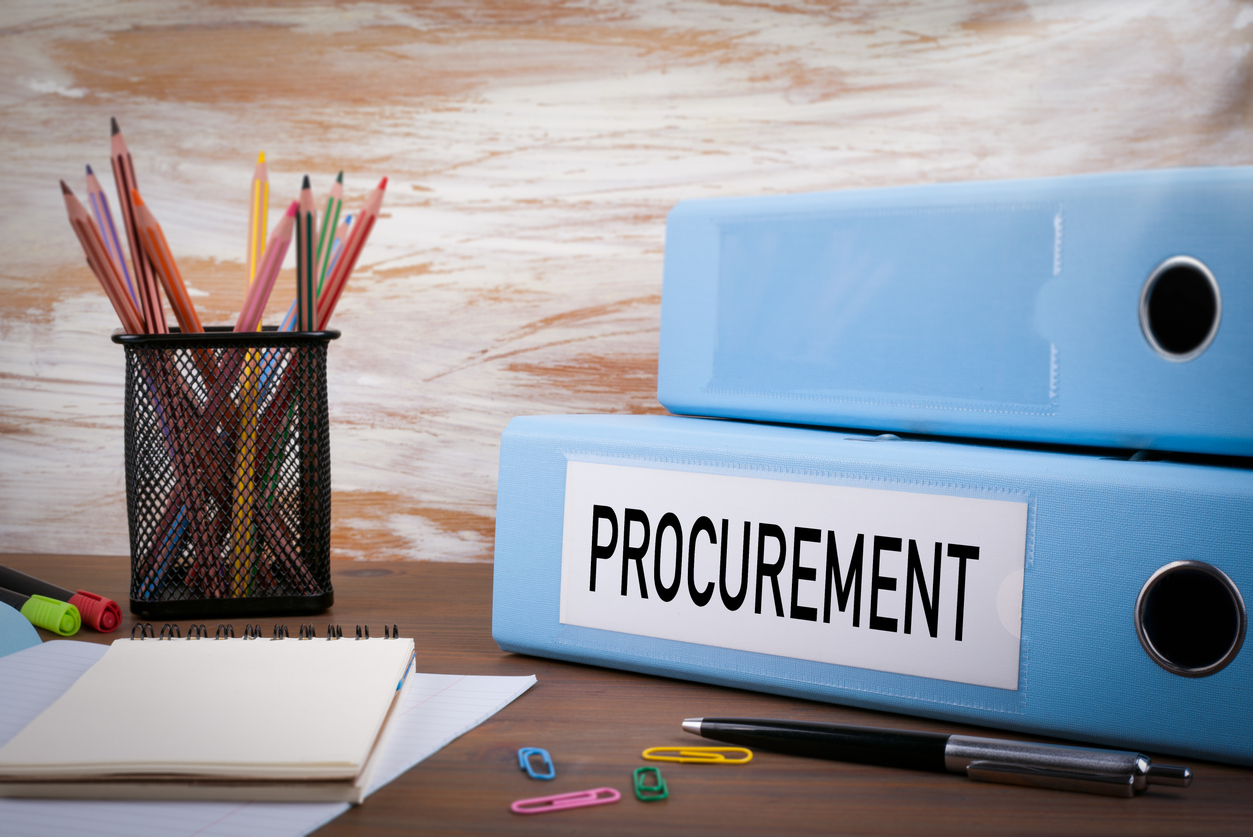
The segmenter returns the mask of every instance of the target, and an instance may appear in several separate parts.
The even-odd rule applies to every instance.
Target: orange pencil
[[[111,160],[119,197],[120,208],[127,234],[140,302],[140,308],[147,334],[166,334],[168,330],[155,276],[141,244],[132,201],[132,193],[137,187],[131,156],[116,120],[112,118]]]
[[[144,249],[156,273],[160,278],[183,333],[200,333],[204,332],[160,225],[142,199],[138,191],[134,189],[132,196],[136,224]]]
[[[61,186],[69,220],[87,257],[88,262],[108,297],[126,332],[132,334],[144,334],[142,320],[107,249],[106,245],[90,215],[63,180]]]
[[[318,320],[322,328],[326,328],[337,304],[338,300],[368,238],[380,210],[387,181],[385,176],[368,197],[362,210],[356,215],[347,238],[331,272],[328,276],[318,302]]]

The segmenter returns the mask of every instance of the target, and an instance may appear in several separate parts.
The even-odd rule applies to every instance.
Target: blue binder
[[[1253,469],[1103,458],[1094,455],[852,435],[847,432],[660,416],[552,416],[515,418],[502,436],[494,571],[493,636],[503,650],[839,703],[1159,752],[1253,765],[1253,652],[1241,648],[1248,621],[1244,603],[1253,589]]]
[[[964,183],[783,196],[686,201],[677,205],[668,218],[662,306],[658,398],[673,413],[930,434],[1253,456],[1253,167],[1184,169],[1016,181]]]

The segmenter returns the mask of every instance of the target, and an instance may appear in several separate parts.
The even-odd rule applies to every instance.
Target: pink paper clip
[[[603,787],[594,789],[549,796],[518,800],[511,804],[510,809],[515,814],[535,814],[614,803],[621,799],[620,793],[613,788]]]

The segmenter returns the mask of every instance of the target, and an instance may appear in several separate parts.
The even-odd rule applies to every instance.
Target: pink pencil
[[[262,318],[265,307],[272,292],[284,258],[292,240],[293,228],[299,202],[293,201],[286,213],[274,230],[267,244],[254,281],[251,286],[243,309],[238,317],[234,330],[238,332],[249,332],[257,330]]]
[[[358,213],[333,269],[327,279],[318,302],[318,322],[322,328],[326,328],[349,277],[365,245],[380,210],[387,181],[385,176],[374,191],[370,193],[362,210]]]
[[[105,243],[87,211],[65,183],[60,181],[69,220],[83,248],[90,266],[100,282],[126,332],[132,334],[144,334],[143,322],[113,261],[109,256]]]

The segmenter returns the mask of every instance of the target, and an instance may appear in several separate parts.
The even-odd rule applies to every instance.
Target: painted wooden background
[[[511,416],[536,412],[660,412],[654,393],[665,215],[683,198],[1253,162],[1253,5],[1227,0],[1020,2],[513,2],[509,0],[426,2],[238,2],[7,0],[0,6],[0,146],[6,207],[0,215],[0,552],[127,553],[122,446],[123,357],[107,336],[118,325],[65,220],[57,179],[84,193],[83,164],[108,173],[109,116],[118,118],[134,154],[139,184],[163,224],[206,322],[231,323],[242,304],[248,188],[258,150],[270,158],[272,219],[293,199],[306,172],[320,195],[342,168],[351,210],[383,174],[392,178],[383,216],[336,316],[330,371],[336,556],[368,559],[487,560],[492,552],[498,437]],[[294,281],[286,277],[266,322],[290,301]]]

